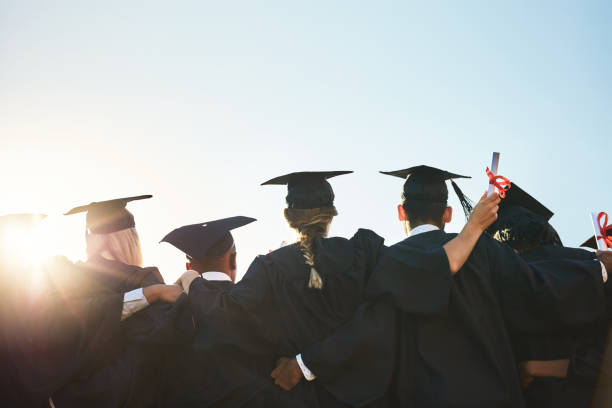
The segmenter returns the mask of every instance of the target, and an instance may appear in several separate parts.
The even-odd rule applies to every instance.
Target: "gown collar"
[[[202,278],[203,278],[210,281],[231,281],[230,277],[226,274],[221,272],[211,271],[207,272],[205,272],[201,274]]]
[[[440,228],[434,225],[430,224],[423,224],[416,227],[411,230],[408,236],[410,237],[424,233],[432,231],[439,230]]]

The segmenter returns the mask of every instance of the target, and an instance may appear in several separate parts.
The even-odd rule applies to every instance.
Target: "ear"
[[[186,270],[193,270],[190,262],[187,262],[186,265]]]
[[[407,216],[405,211],[402,205],[400,204],[399,203],[397,207],[398,213],[398,220],[402,222],[407,221]]]
[[[231,270],[236,270],[237,268],[237,260],[236,262],[237,257],[237,253],[235,252],[233,252],[230,256],[229,261],[229,265]]]
[[[444,224],[450,223],[452,220],[452,215],[453,211],[452,207],[448,206],[445,210],[443,214],[442,220]]]
[[[232,282],[235,282],[237,266],[236,257],[237,259],[237,253],[235,252],[230,255],[229,264],[230,262],[230,271],[229,275]]]

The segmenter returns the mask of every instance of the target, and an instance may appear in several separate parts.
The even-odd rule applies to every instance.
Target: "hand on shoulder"
[[[192,270],[187,270],[189,271],[184,272],[175,283],[177,285],[181,287],[184,292],[188,294],[190,285],[196,278],[200,277],[200,276],[197,272]]]

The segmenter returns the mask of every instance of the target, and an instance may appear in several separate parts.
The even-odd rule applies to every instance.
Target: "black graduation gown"
[[[253,379],[247,392],[252,393],[254,387],[257,395],[247,406],[298,406],[319,407],[342,406],[319,382],[300,382],[291,392],[287,393],[274,386],[269,376],[279,356],[293,357],[309,345],[321,341],[349,319],[362,301],[367,280],[384,247],[382,238],[369,230],[360,230],[349,240],[342,238],[315,239],[315,265],[324,282],[322,290],[308,288],[309,269],[298,246],[294,244],[284,247],[264,256],[257,257],[250,266],[243,279],[227,291],[220,290],[214,282],[198,279],[192,282],[189,293],[189,297],[198,328],[194,346],[206,349],[220,345],[237,348],[252,355],[245,363],[255,370],[258,376]]]
[[[14,353],[15,345],[18,344],[19,338],[18,333],[21,329],[19,317],[23,310],[23,303],[20,298],[13,293],[2,293],[2,300],[0,308],[0,392],[2,404],[9,407],[41,407],[48,406],[48,402],[44,397],[29,394],[25,386],[20,380],[18,376],[18,362]]]
[[[440,407],[521,407],[523,403],[509,331],[540,332],[559,328],[569,324],[586,324],[599,320],[605,311],[604,294],[599,262],[569,260],[526,263],[508,247],[499,243],[488,236],[482,236],[463,268],[454,276],[447,303],[441,302],[437,313],[426,316],[413,313],[409,305],[405,305],[405,294],[396,290],[398,284],[379,275],[373,275],[370,296],[391,296],[395,304],[403,313],[402,319],[399,365],[396,374],[394,394],[399,406]],[[428,248],[443,244],[455,236],[441,231],[433,231],[411,237],[398,244],[388,252],[388,261],[381,262],[380,272],[401,268],[405,248],[412,247]]]
[[[66,262],[52,265],[48,272],[48,281],[50,288],[28,316],[27,326],[23,333],[23,340],[15,353],[18,357],[20,377],[25,384],[29,394],[44,397],[51,396],[57,406],[148,406],[156,392],[156,367],[151,365],[156,359],[159,346],[175,334],[176,317],[186,306],[186,296],[172,305],[152,305],[122,322],[121,315],[124,293],[137,288],[163,282],[157,268],[141,268],[99,258],[95,258],[87,262],[74,265]]]
[[[349,397],[360,395],[362,404],[368,401],[367,396],[382,395],[387,389],[379,377],[391,377],[384,372],[394,372],[387,396],[391,407],[522,407],[523,403],[515,360],[509,333],[513,330],[536,332],[555,329],[567,324],[581,324],[591,322],[603,313],[603,290],[600,263],[591,261],[546,261],[528,265],[509,248],[486,236],[481,238],[463,268],[452,279],[449,272],[446,280],[423,281],[423,275],[415,272],[413,267],[424,263],[414,259],[414,250],[440,247],[456,235],[433,231],[411,237],[389,248],[370,279],[367,294],[373,315],[366,319],[354,320],[355,332],[371,333],[369,326],[390,313],[382,307],[377,319],[373,303],[391,301],[397,310],[396,327],[387,331],[396,336],[395,350],[384,350],[395,345],[383,339],[353,337],[353,342],[345,340],[347,336],[339,332],[323,342],[328,347],[314,348],[303,353],[307,366],[318,365],[316,372],[321,376],[326,365],[319,362],[335,359],[330,355],[334,342],[347,349],[372,348],[385,355],[396,354],[387,367],[382,363],[359,382],[361,389],[351,389],[348,385],[341,391]],[[344,363],[336,360],[338,367]],[[350,350],[341,353],[350,355]]]
[[[190,343],[179,347],[174,347],[166,352],[166,358],[163,371],[165,379],[159,403],[160,407],[222,407],[227,408],[240,407],[253,398],[261,386],[256,386],[252,383],[260,380],[255,370],[249,367],[250,356],[237,348],[221,344],[206,348],[199,348]],[[218,291],[228,292],[234,286],[232,281],[210,281],[210,286],[215,285]]]
[[[516,352],[518,361],[569,359],[568,377],[564,379],[552,378],[535,378],[524,391],[526,406],[536,408],[557,407],[580,408],[589,406],[599,372],[603,355],[606,332],[605,319],[592,324],[563,328],[559,331],[553,333],[533,334],[519,333],[516,337]],[[594,252],[580,249],[551,245],[544,245],[522,255],[527,262],[535,262],[552,259],[596,260]]]

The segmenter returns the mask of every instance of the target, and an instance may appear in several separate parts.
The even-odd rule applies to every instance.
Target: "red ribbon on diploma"
[[[612,224],[610,227],[608,224],[608,214],[604,212],[600,212],[597,219],[601,234],[603,234],[596,237],[598,240],[603,239],[608,249],[612,249],[612,237],[607,234],[607,230],[612,229]],[[603,218],[603,224],[601,223]]]
[[[504,177],[499,175],[495,175],[490,171],[488,167],[486,169],[486,173],[489,179],[489,184],[493,185],[497,188],[499,195],[502,199],[505,198],[506,191],[510,189],[512,183],[508,179]]]

